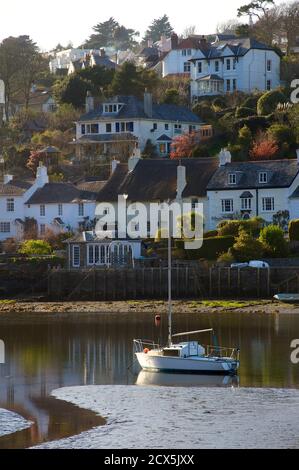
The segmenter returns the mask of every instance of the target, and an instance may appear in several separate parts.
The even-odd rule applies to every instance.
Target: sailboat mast
[[[172,247],[171,226],[171,219],[170,210],[169,212],[169,219],[168,240],[168,346],[170,347],[172,343]]]

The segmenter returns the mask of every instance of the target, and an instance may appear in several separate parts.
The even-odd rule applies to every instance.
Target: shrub
[[[49,243],[43,240],[28,240],[24,242],[23,242],[18,252],[25,255],[29,256],[36,255],[51,255],[53,251]]]
[[[259,240],[262,244],[264,248],[267,255],[274,257],[283,257],[288,254],[288,250],[287,243],[284,237],[284,233],[282,229],[275,225],[270,225],[264,228],[263,228],[260,234]]]
[[[290,241],[299,241],[299,219],[294,220],[290,221],[289,226],[289,237]]]
[[[253,116],[257,115],[256,114],[255,110],[252,109],[247,107],[238,107],[236,110],[235,117],[238,118],[245,118]]]
[[[229,252],[237,261],[242,262],[247,262],[251,260],[258,259],[263,256],[264,251],[263,244],[249,233],[242,229],[240,229],[239,234],[234,245],[229,251]]]
[[[227,105],[226,101],[224,97],[216,97],[213,101],[212,103],[215,108],[221,109],[225,109]]]
[[[258,236],[264,224],[264,220],[260,217],[256,217],[248,220],[232,220],[222,221],[218,226],[218,231],[220,236],[228,236],[228,235],[236,237],[239,235],[240,228],[254,236]]]
[[[207,238],[203,240],[203,246],[198,250],[191,250],[185,251],[186,258],[190,260],[198,259],[202,259],[215,260],[223,253],[228,251],[233,245],[235,240],[233,236],[228,236],[222,237],[218,236],[218,237]],[[176,243],[176,249],[181,249],[183,245],[182,246],[183,240]]]
[[[273,90],[266,93],[261,96],[258,101],[257,106],[257,111],[259,116],[264,116],[270,114],[275,111],[278,105],[278,104],[287,102],[286,101],[286,97],[282,92],[281,90],[277,89],[278,90]]]
[[[270,138],[274,140],[281,145],[284,143],[292,144],[296,143],[296,138],[292,129],[290,126],[282,124],[273,124],[268,130],[268,134]]]
[[[217,260],[217,262],[222,263],[224,263],[231,264],[235,262],[235,258],[233,256],[231,252],[225,252],[227,253],[222,253]]]
[[[206,121],[214,120],[216,116],[214,111],[210,104],[202,103],[197,103],[192,109],[193,112],[199,117],[203,120]]]
[[[217,230],[211,230],[213,231],[209,231],[204,234],[204,235],[205,240],[206,238],[210,238],[217,237],[219,234]]]
[[[247,97],[241,106],[247,108],[254,109],[252,110],[257,111],[257,103],[261,95],[254,95]]]
[[[279,148],[276,141],[271,139],[267,136],[264,137],[262,136],[255,141],[254,141],[251,149],[249,153],[251,159],[254,160],[270,160],[276,157],[276,156],[278,152]]]
[[[13,254],[17,252],[17,243],[16,239],[12,238],[7,238],[2,244],[2,249],[4,253],[9,254]]]

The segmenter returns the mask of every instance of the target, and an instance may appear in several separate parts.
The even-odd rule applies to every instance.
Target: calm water
[[[65,403],[49,398],[51,391],[64,386],[87,385],[127,385],[136,384],[140,385],[203,386],[229,386],[233,384],[243,387],[260,387],[299,388],[299,366],[292,365],[290,358],[290,344],[292,340],[299,337],[299,315],[254,315],[233,313],[225,315],[179,315],[174,317],[174,331],[190,331],[203,328],[214,328],[217,332],[219,345],[231,347],[239,346],[241,350],[241,367],[238,381],[231,378],[216,377],[180,376],[165,374],[153,374],[140,372],[137,366],[129,367],[133,361],[132,339],[137,338],[167,340],[167,326],[164,318],[160,330],[154,326],[154,315],[145,314],[115,315],[95,315],[91,314],[45,317],[41,320],[36,316],[31,318],[13,315],[0,318],[0,338],[5,342],[6,352],[6,365],[0,365],[0,408],[12,409],[35,423],[31,430],[0,439],[0,447],[25,447],[41,442],[75,434],[99,423],[99,419],[89,412],[85,412]],[[202,339],[203,344],[210,344],[210,337],[207,333]]]

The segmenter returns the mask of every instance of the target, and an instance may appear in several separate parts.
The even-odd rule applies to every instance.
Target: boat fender
[[[147,354],[151,351],[147,348],[144,349],[144,354]]]

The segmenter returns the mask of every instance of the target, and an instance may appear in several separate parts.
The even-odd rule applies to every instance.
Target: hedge
[[[196,250],[185,250],[185,255],[187,259],[192,260],[202,259],[213,260],[217,260],[221,254],[226,252],[233,246],[235,242],[235,238],[232,236],[219,236],[217,237],[207,238],[203,240],[203,245],[200,249]],[[180,250],[184,248],[184,240],[180,240],[176,242],[176,248]]]
[[[254,116],[256,115],[256,111],[251,108],[242,106],[243,107],[238,107],[236,110],[235,116],[237,119],[241,118],[245,118],[249,117]]]
[[[258,101],[257,106],[257,111],[260,116],[269,114],[275,111],[279,103],[285,103],[287,100],[286,96],[279,90],[272,90],[262,95]]]
[[[295,220],[292,220],[289,224],[289,237],[290,241],[299,241],[299,219]]]

